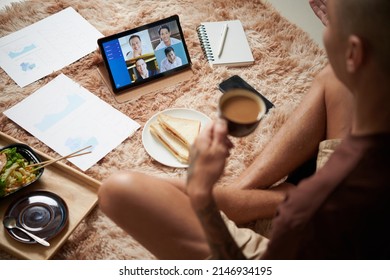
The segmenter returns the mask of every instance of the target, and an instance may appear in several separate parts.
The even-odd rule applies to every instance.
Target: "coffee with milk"
[[[262,98],[254,92],[244,89],[231,89],[222,95],[219,101],[219,116],[227,121],[229,134],[233,136],[240,137],[246,136],[255,130],[266,111],[266,106]]]

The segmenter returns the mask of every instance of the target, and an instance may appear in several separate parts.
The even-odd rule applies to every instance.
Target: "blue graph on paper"
[[[9,58],[14,59],[31,51],[35,49],[36,47],[37,46],[33,43],[30,45],[28,45],[24,47],[19,51],[9,51],[8,54]]]
[[[36,66],[36,64],[34,63],[26,62],[22,62],[20,65],[22,71],[26,72],[29,71],[33,70]]]
[[[41,120],[39,123],[35,124],[36,128],[43,132],[51,128],[52,127],[82,105],[85,101],[82,97],[76,94],[70,94],[66,96],[66,104],[63,109],[57,112],[45,115]]]
[[[71,137],[67,139],[66,138],[65,145],[71,151],[75,151],[85,147],[92,146],[92,151],[94,146],[95,148],[98,144],[99,143],[97,138],[93,136],[87,138],[79,137]]]

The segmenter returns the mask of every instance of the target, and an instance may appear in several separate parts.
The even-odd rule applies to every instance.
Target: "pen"
[[[226,37],[228,29],[228,25],[226,24],[225,24],[222,31],[220,45],[219,44],[218,59],[221,55],[223,50]]]

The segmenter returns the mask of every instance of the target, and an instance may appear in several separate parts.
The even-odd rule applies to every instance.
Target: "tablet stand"
[[[119,94],[115,94],[112,90],[111,84],[109,78],[108,73],[103,63],[98,64],[98,72],[99,72],[110,91],[114,96],[115,100],[119,103],[123,103],[136,100],[142,96],[162,89],[169,86],[188,80],[192,77],[193,73],[192,69],[184,70],[171,76],[161,78],[160,80],[153,81],[132,89],[129,89]]]

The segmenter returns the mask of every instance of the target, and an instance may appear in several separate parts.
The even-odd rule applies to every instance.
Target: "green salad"
[[[6,196],[8,194],[13,192],[19,188],[24,186],[29,183],[34,181],[36,178],[36,171],[34,171],[34,167],[27,167],[30,163],[19,153],[17,152],[17,148],[13,147],[0,151],[0,197]]]

